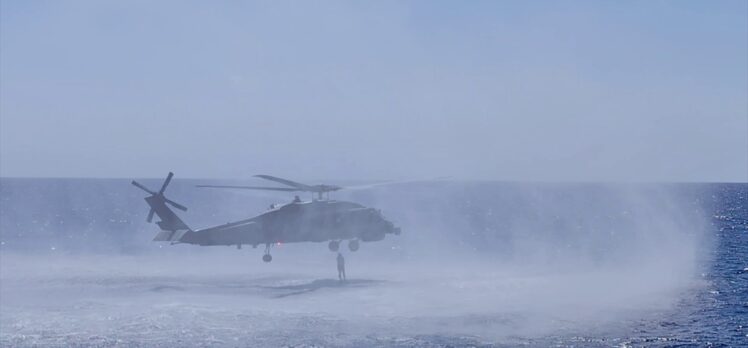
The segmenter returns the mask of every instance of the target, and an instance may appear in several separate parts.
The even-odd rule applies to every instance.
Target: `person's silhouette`
[[[338,253],[337,258],[337,265],[339,280],[343,281],[346,280],[345,269],[345,261],[343,255],[340,253]]]

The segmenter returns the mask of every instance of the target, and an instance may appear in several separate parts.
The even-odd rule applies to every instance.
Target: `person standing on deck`
[[[338,253],[337,258],[337,266],[339,279],[340,281],[344,281],[346,280],[345,269],[345,262],[344,258],[341,253]]]

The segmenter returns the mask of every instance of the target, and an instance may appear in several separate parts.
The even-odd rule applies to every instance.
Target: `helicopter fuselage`
[[[261,244],[307,242],[321,242],[339,240],[359,240],[367,242],[383,240],[386,234],[399,234],[400,229],[395,227],[393,223],[385,219],[379,211],[373,208],[367,208],[357,203],[332,200],[316,200],[308,202],[293,202],[270,210],[253,218],[208,228],[185,232],[177,242],[202,245],[249,245],[256,246]]]

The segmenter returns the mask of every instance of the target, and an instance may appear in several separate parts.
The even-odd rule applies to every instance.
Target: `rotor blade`
[[[384,182],[376,183],[359,185],[349,186],[344,186],[340,189],[347,190],[362,190],[376,187],[381,186],[396,184],[402,183],[404,182],[396,181],[386,181],[388,182]]]
[[[152,222],[153,217],[155,212],[153,209],[150,209],[148,216],[146,221],[149,223]]]
[[[440,178],[426,179],[403,180],[397,181],[390,181],[361,185],[345,186],[340,189],[347,190],[363,190],[377,187],[382,186],[394,185],[403,184],[414,183],[427,182],[440,181],[450,179],[449,177],[438,177]]]
[[[276,182],[286,185],[298,188],[298,189],[306,191],[315,191],[315,189],[311,186],[299,183],[289,180],[281,178],[268,175],[253,175],[256,177]]]
[[[164,198],[165,202],[169,203],[169,204],[178,209],[183,211],[187,211],[187,207],[184,206],[169,199],[168,198]]]
[[[162,195],[166,188],[169,184],[174,174],[171,172],[169,172],[166,179],[161,188],[159,192]]]
[[[131,183],[133,185],[153,195],[157,194],[156,193],[152,191],[143,185],[133,180]]]
[[[245,186],[238,186],[216,185],[195,185],[196,187],[205,188],[217,188],[240,189],[263,190],[282,191],[286,191],[290,192],[297,191],[303,191],[302,189],[294,188],[285,188],[267,187]]]

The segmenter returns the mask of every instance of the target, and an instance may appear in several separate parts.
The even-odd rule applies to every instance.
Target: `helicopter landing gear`
[[[359,241],[356,239],[352,240],[350,240],[348,244],[348,247],[351,252],[354,252],[358,250],[359,248]]]
[[[267,243],[265,249],[265,253],[262,258],[263,261],[267,263],[272,261],[272,257],[270,254],[270,252],[271,244]]]
[[[329,250],[333,252],[337,252],[339,250],[339,246],[340,242],[338,241],[330,241],[328,245]]]

